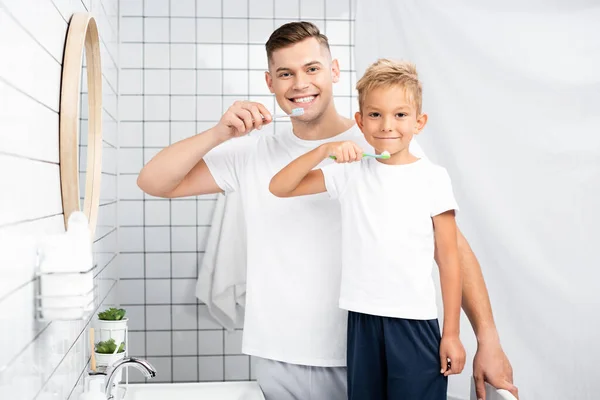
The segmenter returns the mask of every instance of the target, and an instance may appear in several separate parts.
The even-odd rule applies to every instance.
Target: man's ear
[[[273,93],[274,93],[272,86],[273,80],[272,82],[272,78],[270,72],[266,71],[265,72],[265,80],[270,92]]]
[[[334,84],[335,83],[339,82],[340,76],[340,70],[339,63],[337,59],[333,59],[331,63],[332,80]]]

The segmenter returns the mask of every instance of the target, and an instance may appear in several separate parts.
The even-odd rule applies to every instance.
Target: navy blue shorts
[[[441,369],[439,351],[441,337],[437,319],[431,320],[414,320],[377,316],[353,312],[348,313],[348,345],[347,352],[348,400],[447,400],[447,378],[440,373]]]

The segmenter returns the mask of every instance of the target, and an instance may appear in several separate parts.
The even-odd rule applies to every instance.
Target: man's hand
[[[249,133],[252,129],[261,129],[263,125],[270,123],[272,119],[271,113],[260,103],[245,101],[236,101],[223,115],[218,123],[215,127],[216,131],[220,134],[222,140],[226,140],[235,137],[242,136]]]
[[[512,367],[506,355],[498,342],[480,343],[474,358],[473,365],[473,372],[476,388],[477,399],[482,400],[486,400],[485,381],[497,389],[504,389],[508,391],[518,398],[518,389],[513,383],[513,372]]]

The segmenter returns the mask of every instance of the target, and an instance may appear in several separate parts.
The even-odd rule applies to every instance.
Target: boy
[[[279,197],[301,196],[326,192],[341,204],[342,238],[342,272],[339,304],[342,309],[348,310],[348,337],[347,358],[349,399],[412,399],[417,400],[446,399],[447,375],[460,373],[464,366],[466,355],[459,338],[459,321],[461,302],[461,283],[454,213],[458,209],[446,170],[410,153],[409,145],[414,135],[420,133],[427,121],[427,115],[421,113],[422,90],[414,65],[382,59],[370,66],[357,84],[360,110],[355,116],[357,124],[377,155],[389,152],[389,158],[363,157],[363,150],[353,141],[325,143],[291,162],[270,181],[270,192]],[[438,255],[444,307],[443,335],[440,339],[434,288],[431,272],[435,251]],[[331,156],[337,163],[313,169]]]

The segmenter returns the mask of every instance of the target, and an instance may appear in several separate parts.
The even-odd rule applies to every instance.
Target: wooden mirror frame
[[[99,209],[102,156],[102,84],[100,50],[97,23],[90,13],[74,13],[69,25],[63,59],[59,123],[61,192],[65,225],[67,229],[69,215],[75,211],[83,211],[89,222],[89,226],[92,237],[95,231]],[[84,46],[86,55],[88,98],[88,130],[87,163],[85,185],[84,209],[80,210],[79,149],[79,138],[78,129],[79,121],[78,106],[80,99],[80,87],[82,72],[82,58]]]

